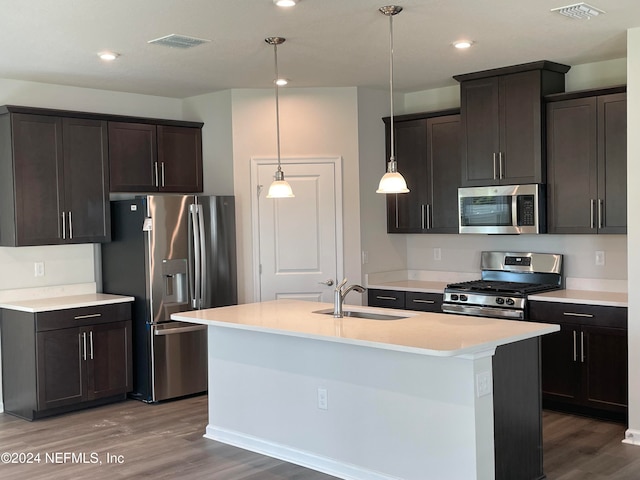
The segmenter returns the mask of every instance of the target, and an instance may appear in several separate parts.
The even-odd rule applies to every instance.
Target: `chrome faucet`
[[[343,305],[344,299],[349,292],[353,290],[359,293],[363,293],[367,290],[365,288],[359,285],[355,284],[349,286],[343,290],[343,287],[347,284],[347,280],[345,277],[342,282],[336,285],[334,295],[334,318],[343,318]]]

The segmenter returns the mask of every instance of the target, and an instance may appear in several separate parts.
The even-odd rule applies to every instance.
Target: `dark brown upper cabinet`
[[[0,111],[0,134],[2,146],[0,150],[0,245],[5,246],[24,246],[75,243],[95,243],[110,241],[110,219],[108,189],[107,140],[107,122],[99,120],[58,116],[51,111],[18,107],[3,107]]]
[[[547,105],[548,191],[548,232],[557,234],[604,233],[625,234],[627,225],[627,150],[626,87],[603,89],[551,96]]]
[[[403,175],[411,192],[404,194],[387,194],[387,232],[392,233],[458,233],[457,206],[457,192],[460,176],[460,118],[457,109],[445,111],[406,115],[394,117],[395,143],[395,154],[398,164],[398,169]],[[390,119],[385,117],[386,130],[387,158],[390,154]]]
[[[201,123],[197,126],[182,126],[153,124],[130,122],[109,122],[110,192],[161,192],[194,193],[203,191]]]
[[[544,183],[546,179],[544,136],[544,113],[543,96],[564,91],[565,85],[564,74],[569,70],[569,66],[547,61],[541,61],[479,72],[454,76],[460,83],[461,95],[462,160],[461,181],[462,186],[478,186],[508,184]]]

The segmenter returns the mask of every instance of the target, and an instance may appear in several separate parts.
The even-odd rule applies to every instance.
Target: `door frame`
[[[307,157],[299,157],[281,158],[281,163],[286,173],[286,164],[332,164],[334,168],[334,188],[335,196],[334,200],[336,213],[335,220],[336,250],[337,283],[344,277],[344,252],[343,229],[343,199],[342,156],[336,156],[329,157],[323,156],[309,156]],[[273,165],[275,173],[278,162],[276,157],[251,157],[251,172],[250,176],[252,239],[252,253],[253,291],[254,301],[261,301],[260,260],[260,241],[259,220],[260,216],[259,201],[258,168],[263,165]],[[264,185],[262,190],[268,189],[268,186]]]

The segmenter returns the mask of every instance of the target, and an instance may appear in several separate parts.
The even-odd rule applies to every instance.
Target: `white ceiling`
[[[297,6],[286,10],[275,6],[271,0],[0,0],[1,30],[0,78],[14,79],[181,98],[232,88],[270,88],[274,73],[273,49],[263,41],[267,36],[283,36],[288,40],[278,48],[279,71],[296,87],[356,86],[389,88],[389,21],[377,8],[389,4],[381,0],[301,0]],[[575,2],[568,0],[417,0],[393,0],[405,10],[394,18],[394,89],[407,92],[454,85],[453,75],[539,60],[548,60],[573,65],[626,57],[626,29],[640,26],[640,0],[596,0],[587,2],[607,13],[588,20],[574,20],[549,11]],[[185,50],[146,44],[150,40],[173,33],[212,40],[205,44]],[[456,51],[450,43],[464,36],[477,42],[469,51]],[[97,52],[109,49],[122,55],[114,62],[106,64],[97,59]]]

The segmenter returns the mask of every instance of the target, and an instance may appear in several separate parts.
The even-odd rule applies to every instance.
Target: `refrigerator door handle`
[[[202,207],[198,204],[198,216],[200,240],[200,259],[201,263],[199,284],[200,282],[200,290],[198,293],[198,308],[202,308],[204,304],[205,294],[207,287],[206,283],[207,277],[207,256],[205,236],[205,229],[203,212]]]
[[[199,206],[195,204],[190,205],[191,220],[191,224],[193,239],[194,265],[194,280],[193,285],[195,286],[192,292],[192,308],[197,309],[199,308],[199,302],[201,287],[201,280],[202,276],[201,267],[201,238],[199,216]]]

